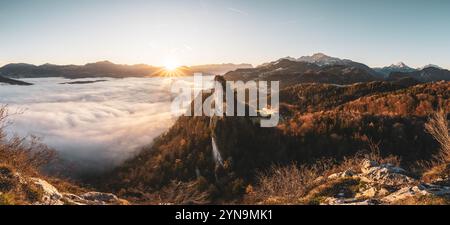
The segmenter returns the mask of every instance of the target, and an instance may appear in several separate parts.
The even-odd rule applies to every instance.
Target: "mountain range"
[[[409,67],[402,63],[382,68],[371,68],[366,65],[346,59],[340,59],[319,53],[311,56],[306,56],[296,59],[291,57],[287,57],[268,63],[263,64],[255,68],[245,69],[239,69],[229,72],[224,75],[227,80],[265,80],[280,81],[282,88],[297,83],[318,83],[351,84],[361,82],[402,79],[414,79],[418,81],[423,82],[446,80],[450,80],[450,71],[433,66],[428,66],[423,69],[414,69]]]
[[[429,65],[422,68],[412,68],[403,63],[394,64],[383,68],[371,68],[365,64],[346,59],[342,59],[328,56],[322,53],[318,53],[311,56],[303,56],[299,58],[287,57],[255,67],[249,64],[214,64],[191,66],[180,66],[174,74],[170,74],[163,68],[143,64],[131,65],[124,65],[116,64],[106,61],[91,63],[82,66],[76,65],[60,65],[46,64],[38,66],[24,63],[8,64],[0,68],[0,76],[4,77],[0,82],[7,83],[18,84],[18,82],[6,82],[5,79],[24,78],[55,77],[63,77],[71,79],[80,78],[111,77],[115,78],[134,77],[177,76],[189,76],[195,73],[200,73],[214,75],[222,75],[229,80],[280,80],[282,87],[297,83],[318,83],[351,84],[361,82],[400,79],[413,79],[422,82],[426,82],[443,80],[450,81],[450,71],[446,70],[434,65]]]
[[[405,73],[414,72],[420,69],[415,69],[408,66],[404,63],[402,62],[398,62],[400,63],[390,65],[390,66],[379,68],[374,68],[375,71],[382,74],[387,77],[388,76],[393,72],[403,72]]]
[[[162,76],[165,72],[164,68],[142,64],[128,65],[115,64],[108,61],[100,61],[102,62],[90,63],[83,65],[60,65],[46,64],[37,66],[35,65],[22,63],[8,64],[0,68],[0,76],[11,78],[29,78],[52,77],[63,77],[71,79],[82,78],[105,77],[121,78],[128,77],[143,77]],[[189,67],[185,66],[179,68],[180,74],[178,75],[191,75],[194,73],[201,73],[215,75],[223,74],[223,73],[240,68],[250,68],[253,66],[249,64],[209,64]]]
[[[306,83],[311,82],[324,83],[347,84],[371,81],[410,78],[423,82],[445,80],[450,80],[450,71],[431,64],[420,68],[412,68],[401,62],[396,64],[380,68],[372,68],[364,64],[347,59],[342,59],[334,57],[328,56],[322,53],[318,53],[311,56],[304,56],[297,58],[287,57],[255,67],[250,64],[212,64],[192,66],[185,66],[179,67],[175,75],[180,76],[200,73],[214,75],[223,75],[230,80],[279,80],[285,85],[301,82]],[[163,68],[143,64],[129,65],[114,64],[108,61],[102,61],[83,65],[60,65],[46,64],[38,66],[24,63],[8,64],[0,68],[0,76],[7,78],[28,78],[51,77],[63,77],[72,79],[79,78],[106,77],[120,78],[127,77],[142,77],[167,76],[167,71]]]
[[[442,80],[449,81],[450,79],[450,71],[444,69],[440,69],[436,67],[427,67],[421,70],[417,70],[410,72],[391,72],[388,78],[389,79],[397,79],[408,78],[412,78],[421,82],[429,82]]]

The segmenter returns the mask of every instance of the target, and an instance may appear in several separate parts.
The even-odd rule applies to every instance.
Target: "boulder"
[[[356,194],[356,198],[372,198],[376,196],[378,191],[377,190],[375,187],[371,187],[361,192]]]
[[[32,204],[43,205],[61,205],[65,204],[61,200],[63,196],[57,189],[46,181],[38,178],[30,178],[30,181],[36,185],[42,191],[43,195],[41,200],[37,202],[36,202]]]
[[[367,173],[368,172],[370,168],[378,166],[378,163],[374,161],[370,160],[364,160],[362,163],[361,167],[361,171],[364,173]]]
[[[91,202],[85,199],[84,199],[77,195],[69,193],[63,193],[64,200],[66,204],[71,205],[87,205],[92,204]]]
[[[89,201],[99,204],[120,204],[121,202],[119,198],[115,195],[110,193],[92,192],[88,192],[80,196],[82,198]]]
[[[58,191],[58,189],[46,181],[40,178],[28,177],[23,176],[18,173],[16,173],[10,176],[15,179],[15,183],[18,183],[23,186],[28,186],[33,188],[39,195],[39,199],[34,202],[31,202],[31,204],[36,205],[67,205],[65,204],[74,205],[119,205],[128,204],[128,202],[119,198],[113,194],[109,193],[93,192],[88,192],[79,196],[71,193],[62,193]]]
[[[336,198],[330,197],[324,200],[324,204],[331,205],[376,205],[377,203],[376,201],[369,199],[365,200],[361,200],[354,198]]]
[[[345,178],[349,178],[354,176],[356,174],[351,170],[345,170],[347,171],[335,173],[328,176],[327,178],[330,179]]]
[[[345,178],[352,177],[356,174],[351,170],[348,170],[344,171],[341,175],[342,178]]]
[[[350,198],[342,193],[326,198],[321,204],[338,205],[363,205],[386,204],[396,204],[409,198],[415,198],[423,196],[450,197],[450,187],[445,185],[440,185],[425,183],[421,183],[417,180],[408,176],[406,171],[403,169],[390,164],[380,164],[374,161],[364,160],[361,165],[361,173],[356,174],[352,171],[348,170],[330,175],[327,179],[339,179],[349,177],[358,178],[361,183],[359,189],[352,198]]]
[[[405,187],[381,199],[382,202],[386,204],[388,204],[395,203],[395,202],[416,196],[426,195],[429,194],[425,191],[421,190],[420,189],[418,186],[411,186],[409,187]]]
[[[336,173],[332,174],[327,177],[329,179],[336,179],[340,177],[341,177],[342,173],[340,172],[341,173]]]
[[[370,183],[376,183],[381,185],[390,186],[402,186],[416,182],[416,180],[406,175],[406,171],[400,167],[396,167],[391,164],[379,164],[373,161],[365,160],[362,164],[361,169],[362,173],[358,175],[362,181]]]

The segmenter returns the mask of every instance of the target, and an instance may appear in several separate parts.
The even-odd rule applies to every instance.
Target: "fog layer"
[[[152,140],[170,127],[176,119],[170,111],[171,100],[173,96],[170,91],[171,84],[176,81],[175,78],[132,78],[120,79],[102,78],[102,82],[83,84],[62,84],[75,81],[62,78],[41,78],[37,79],[23,79],[24,81],[36,84],[31,86],[0,85],[0,104],[8,104],[10,113],[21,112],[10,117],[12,124],[6,128],[9,134],[17,134],[21,136],[34,135],[40,137],[44,143],[58,151],[62,158],[73,162],[79,167],[94,169],[103,169],[116,165],[138,151],[144,146],[151,144]],[[186,85],[190,85],[190,78],[184,78]],[[85,81],[90,79],[81,79]]]

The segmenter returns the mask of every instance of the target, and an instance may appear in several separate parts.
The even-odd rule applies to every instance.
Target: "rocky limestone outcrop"
[[[129,203],[125,200],[120,199],[113,194],[109,193],[93,192],[89,192],[79,195],[77,195],[70,193],[59,192],[55,187],[46,181],[38,178],[30,178],[30,181],[42,189],[43,195],[41,199],[33,203],[35,205],[123,205]]]
[[[403,169],[390,164],[379,164],[374,161],[366,160],[362,162],[360,174],[350,170],[330,175],[326,180],[345,179],[354,179],[360,182],[354,194],[350,197],[340,193],[324,199],[320,204],[341,205],[365,205],[388,204],[398,204],[410,198],[419,198],[424,196],[446,198],[450,198],[450,187],[426,183],[412,177]]]
[[[40,178],[32,177],[28,177],[16,172],[14,172],[10,169],[6,167],[2,167],[0,170],[0,197],[7,194],[15,196],[15,199],[21,199],[17,202],[11,202],[7,204],[21,204],[44,205],[120,205],[129,204],[127,201],[119,198],[113,194],[109,193],[93,192],[89,192],[79,195],[71,193],[60,192],[57,188],[45,180]]]

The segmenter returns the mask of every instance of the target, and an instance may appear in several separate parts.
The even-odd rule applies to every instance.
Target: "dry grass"
[[[442,163],[450,163],[450,140],[449,129],[447,119],[447,114],[444,110],[440,110],[429,117],[428,121],[425,125],[426,131],[433,136],[436,141],[440,144],[441,148],[438,157],[437,155],[437,160]]]
[[[189,182],[173,181],[167,185],[162,189],[146,197],[150,200],[142,203],[144,204],[163,204],[202,205],[211,203],[210,199],[210,195],[207,189],[206,183],[203,180],[199,179],[198,180]]]
[[[439,183],[445,185],[449,185],[450,183],[449,176],[450,178],[450,139],[448,123],[447,118],[447,114],[444,110],[440,110],[431,115],[428,121],[425,125],[425,128],[428,133],[432,135],[435,140],[440,144],[440,149],[439,153],[435,157],[434,162],[422,163],[426,171],[422,176],[422,179],[426,182],[435,183]]]
[[[382,157],[379,148],[380,142],[376,143],[369,139],[368,140],[369,151],[362,151],[351,157],[346,157],[339,162],[331,159],[325,159],[319,160],[312,165],[303,165],[299,166],[295,163],[288,166],[272,166],[268,171],[259,174],[256,187],[250,187],[244,202],[252,204],[254,203],[273,204],[310,204],[313,199],[319,198],[318,194],[311,193],[312,190],[330,190],[331,186],[341,187],[343,185],[356,185],[354,179],[344,180],[343,184],[327,183],[327,177],[332,174],[349,170],[358,173],[360,172],[362,162],[367,159],[381,163],[389,163],[396,166],[400,166],[400,159],[395,156]]]
[[[314,166],[298,166],[293,164],[285,167],[274,166],[266,173],[261,173],[258,177],[259,182],[255,190],[252,190],[247,201],[254,202],[264,202],[269,200],[269,203],[274,203],[279,202],[280,204],[291,203],[295,204],[305,195],[318,177],[319,177],[323,170],[318,165]],[[277,202],[272,200],[277,199]]]
[[[42,191],[32,183],[22,183],[20,177],[24,176],[34,176],[39,177],[41,167],[48,164],[50,161],[54,159],[55,153],[44,145],[40,143],[38,139],[34,137],[26,138],[20,138],[16,136],[9,138],[4,131],[5,127],[9,125],[8,120],[8,112],[6,107],[0,106],[0,205],[20,204],[18,205],[29,204],[42,198]]]
[[[162,188],[157,190],[153,190],[141,191],[143,188],[137,188],[121,189],[117,194],[122,198],[126,199],[134,204],[151,205],[200,205],[211,204],[212,194],[215,190],[203,177],[199,177],[197,180],[185,182],[173,180]]]
[[[445,197],[435,196],[414,196],[416,197],[407,198],[400,201],[394,202],[393,205],[449,205],[450,203],[450,199]]]
[[[8,138],[4,131],[4,128],[9,125],[8,120],[8,112],[5,106],[0,106],[0,163],[11,166],[18,172],[26,174],[34,175],[38,174],[39,170],[42,166],[46,165],[56,158],[55,152],[40,142],[39,139],[33,136],[27,138],[23,138],[16,136]]]
[[[13,194],[9,193],[1,193],[0,196],[0,205],[13,205],[17,204],[15,200],[15,196]]]
[[[335,197],[339,194],[343,194],[343,197],[348,198],[353,198],[358,191],[360,187],[361,183],[359,179],[351,178],[340,178],[333,180],[329,181],[316,187],[307,194],[301,201],[303,204],[314,205],[320,204],[322,201],[328,197]]]
[[[245,203],[254,204],[254,203],[271,204],[312,204],[313,199],[316,199],[321,196],[332,196],[326,193],[333,191],[336,192],[337,189],[342,190],[344,186],[358,185],[360,183],[352,179],[337,179],[336,182],[330,182],[325,178],[330,174],[348,169],[349,167],[356,168],[360,165],[356,166],[355,163],[360,163],[359,159],[349,158],[342,164],[333,164],[331,160],[322,160],[311,166],[297,166],[295,163],[288,166],[273,166],[267,173],[261,173],[258,179],[258,183],[256,187],[251,187],[251,191],[247,191],[247,195],[245,198]],[[314,193],[310,192],[314,189]]]
[[[262,173],[258,176],[258,182],[256,187],[252,187],[250,192],[248,191],[245,200],[246,203],[255,204],[253,203],[272,204],[305,204],[305,199],[317,198],[316,194],[311,195],[311,190],[313,190],[324,185],[329,186],[326,178],[331,174],[347,170],[358,171],[360,167],[363,157],[359,157],[347,158],[342,162],[338,164],[332,160],[319,160],[318,162],[311,166],[292,164],[288,166],[273,166],[268,172]],[[333,184],[332,186],[337,186]]]

